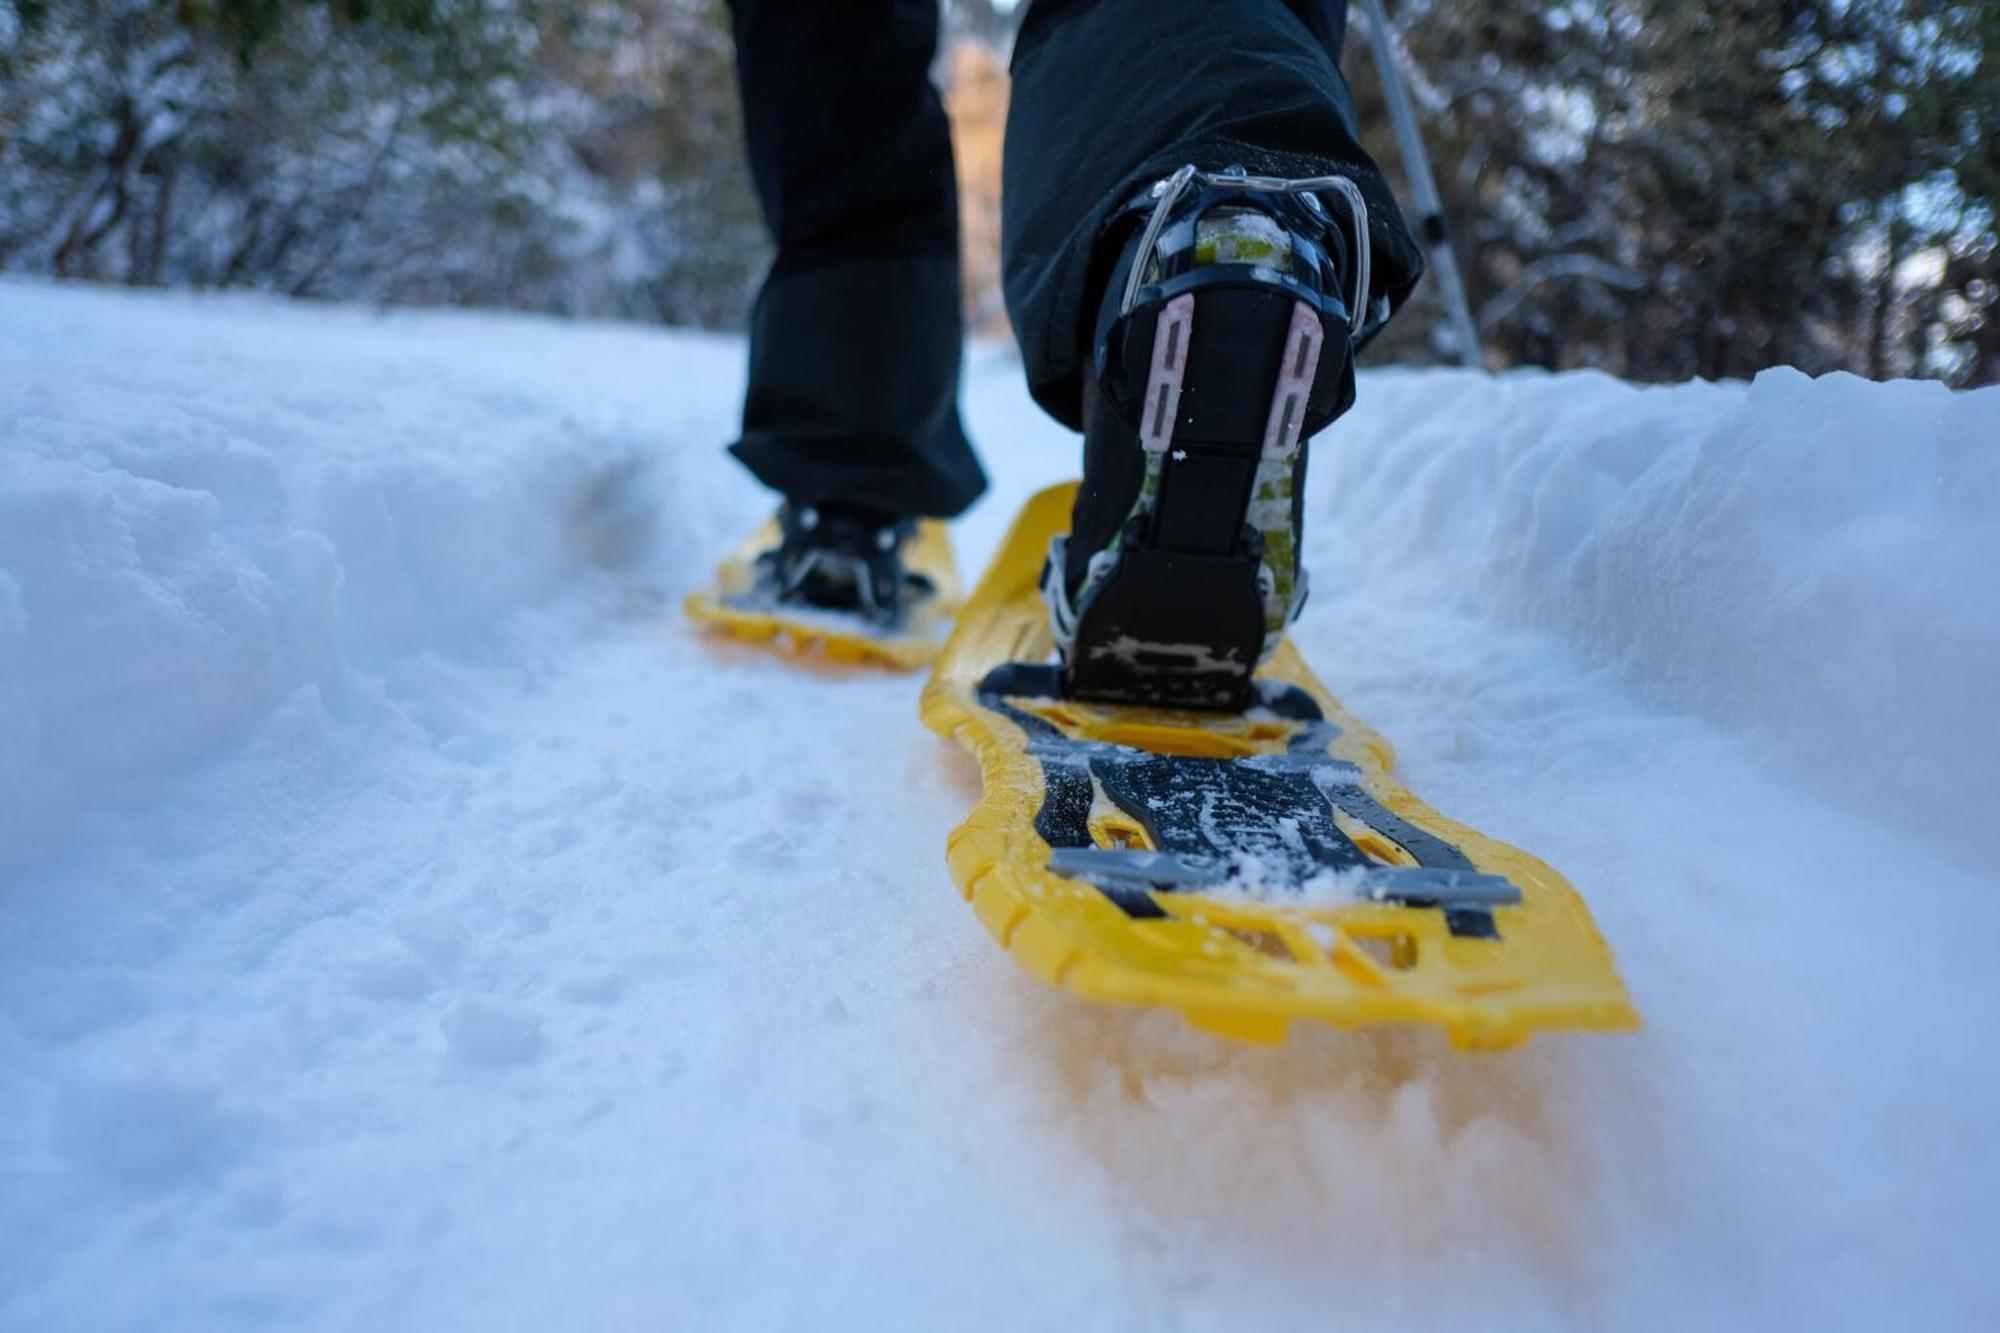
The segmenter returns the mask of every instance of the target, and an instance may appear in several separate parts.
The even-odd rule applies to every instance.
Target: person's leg
[[[1253,174],[1298,177],[1344,174],[1358,185],[1368,204],[1373,255],[1370,301],[1399,305],[1418,280],[1424,262],[1380,171],[1357,141],[1351,99],[1337,63],[1346,25],[1346,0],[1034,0],[1016,41],[1003,171],[1004,290],[1032,392],[1043,408],[1073,428],[1082,428],[1082,369],[1100,294],[1118,253],[1118,239],[1105,229],[1141,188],[1189,162],[1211,171],[1239,164]]]
[[[741,438],[731,450],[758,478],[800,506],[843,508],[888,515],[955,516],[981,494],[986,481],[958,418],[957,393],[962,346],[956,186],[947,120],[928,73],[938,37],[937,0],[731,0],[748,153],[757,194],[779,250],[751,314],[749,379]]]
[[[1353,402],[1352,350],[1411,290],[1423,261],[1378,170],[1356,142],[1350,99],[1336,63],[1346,23],[1343,0],[1037,0],[1017,41],[1004,168],[1002,277],[1031,392],[1046,411],[1084,433],[1084,474],[1070,525],[1044,582],[1068,690],[1085,699],[1198,707],[1241,707],[1250,699],[1254,666],[1272,651],[1305,598],[1301,553],[1304,441]]]

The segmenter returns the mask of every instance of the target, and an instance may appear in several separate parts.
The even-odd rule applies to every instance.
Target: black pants
[[[956,406],[962,344],[956,184],[946,116],[927,75],[939,32],[938,0],[732,0],[738,70],[752,174],[779,252],[753,310],[743,434],[732,450],[762,481],[801,503],[840,504],[900,514],[957,515],[986,484]],[[1106,226],[1137,189],[1186,162],[1295,177],[1339,172],[1356,179],[1370,203],[1375,295],[1398,305],[1417,280],[1423,261],[1377,168],[1356,142],[1351,100],[1338,68],[1347,0],[1035,0],[1016,39],[1003,172],[1003,274],[1006,299],[1033,397],[1060,421],[1080,429],[1082,366],[1098,294],[1117,255]]]

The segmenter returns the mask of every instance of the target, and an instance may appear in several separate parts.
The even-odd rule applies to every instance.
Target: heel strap
[[[1350,294],[1314,293],[1316,305],[1330,298],[1349,328],[1350,337],[1358,339],[1366,327],[1372,257],[1367,204],[1358,186],[1348,177],[1336,175],[1300,178],[1249,175],[1237,166],[1221,172],[1207,172],[1190,163],[1154,183],[1145,194],[1153,203],[1121,295],[1118,317],[1128,316],[1136,306],[1150,267],[1158,256],[1162,234],[1191,185],[1203,187],[1184,212],[1197,218],[1224,202],[1251,202],[1281,211],[1281,219],[1312,240],[1321,240],[1334,224],[1320,195],[1331,192],[1342,200],[1348,226],[1347,252],[1351,259]]]

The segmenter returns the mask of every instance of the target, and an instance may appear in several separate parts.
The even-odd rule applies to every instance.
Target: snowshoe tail
[[[1336,702],[1285,640],[1251,681],[1255,710],[1232,714],[1089,702],[1064,691],[1038,583],[1043,553],[1066,526],[1076,489],[1058,486],[1031,499],[964,608],[922,695],[926,725],[972,752],[982,765],[983,796],[946,845],[953,876],[990,932],[1032,976],[1091,1000],[1176,1008],[1191,1025],[1239,1040],[1277,1042],[1293,1022],[1435,1024],[1461,1049],[1500,1049],[1549,1029],[1629,1029],[1639,1020],[1578,894],[1546,863],[1439,814],[1394,780],[1390,745]]]

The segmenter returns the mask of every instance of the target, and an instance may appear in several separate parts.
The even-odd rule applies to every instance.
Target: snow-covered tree
[[[0,5],[0,267],[138,284],[258,287],[297,295],[511,306],[714,322],[735,314],[763,256],[735,141],[725,25],[709,0],[342,0],[329,4],[96,0],[56,5]]]

